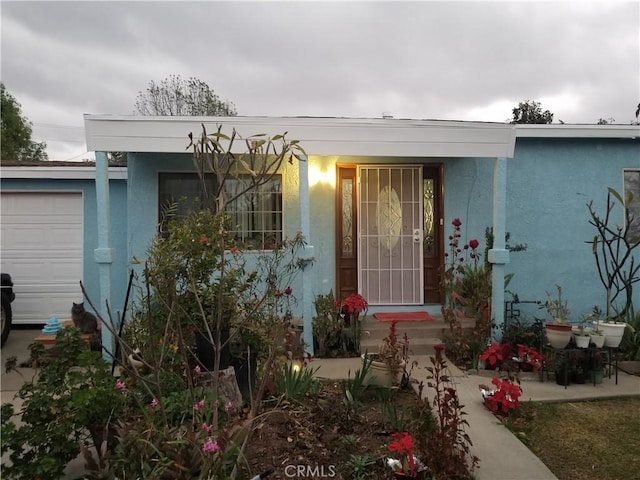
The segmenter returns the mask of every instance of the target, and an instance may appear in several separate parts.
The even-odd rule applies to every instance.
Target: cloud
[[[506,121],[519,101],[536,100],[566,123],[595,123],[599,117],[614,117],[618,123],[630,123],[640,96],[640,4],[634,2],[192,2],[2,2],[2,81],[23,105],[23,111],[34,123],[81,127],[83,113],[132,114],[138,92],[145,90],[150,80],[159,81],[170,75],[194,76],[208,83],[222,99],[233,101],[241,115],[379,117],[386,111],[398,118],[420,118]],[[56,133],[40,130],[44,136]]]

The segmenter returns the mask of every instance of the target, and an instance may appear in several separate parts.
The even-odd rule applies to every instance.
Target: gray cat
[[[79,329],[82,334],[93,334],[97,332],[98,326],[97,319],[95,315],[85,310],[84,302],[76,304],[74,302],[71,311],[71,316],[74,326]]]

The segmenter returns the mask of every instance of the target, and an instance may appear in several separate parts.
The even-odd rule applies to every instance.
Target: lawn
[[[517,416],[514,411],[507,421],[507,426],[516,432],[518,436],[550,469],[559,478],[565,480],[583,480],[587,478],[602,480],[617,480],[639,478],[640,472],[640,396],[606,400],[556,403],[522,403]]]

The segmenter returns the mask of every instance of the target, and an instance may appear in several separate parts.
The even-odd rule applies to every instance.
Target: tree
[[[0,106],[1,122],[0,145],[0,158],[4,160],[14,160],[23,161],[27,160],[42,161],[48,160],[45,142],[35,142],[31,139],[32,131],[32,125],[27,118],[22,115],[21,106],[17,101],[6,89],[4,84],[0,84],[1,105]]]
[[[548,124],[552,123],[554,114],[548,110],[542,111],[541,103],[528,100],[525,102],[520,102],[517,107],[513,108],[512,113],[512,119],[510,123],[515,124]]]
[[[614,124],[615,120],[614,118],[610,117],[607,119],[601,118],[597,121],[597,125],[610,125]]]
[[[228,101],[222,101],[206,83],[191,76],[188,80],[184,80],[178,75],[172,75],[158,83],[151,80],[145,92],[139,92],[135,105],[136,113],[143,115],[172,116],[233,116],[237,115],[234,104]]]

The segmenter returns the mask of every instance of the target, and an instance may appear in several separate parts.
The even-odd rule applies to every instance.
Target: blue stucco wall
[[[130,236],[128,255],[133,259],[144,260],[147,256],[148,249],[154,237],[158,223],[158,173],[163,172],[176,172],[195,171],[191,154],[165,154],[137,153],[128,155],[128,193],[129,197],[128,210],[128,229]],[[287,164],[283,171],[283,200],[284,234],[288,237],[294,237],[300,229],[300,215],[298,167],[295,163],[291,165]],[[298,293],[302,290],[299,277],[291,286],[294,292],[294,296],[300,299]],[[258,253],[247,253],[247,268],[251,268]],[[300,315],[302,310],[301,305],[293,304],[292,309],[294,315]],[[309,241],[313,246],[313,229]],[[138,270],[142,268],[142,264],[137,266]],[[314,269],[314,279],[316,274],[316,265]]]
[[[592,200],[597,211],[601,214],[606,203],[607,187],[623,192],[623,169],[628,168],[640,168],[640,142],[630,140],[576,139],[517,139],[514,158],[507,161],[507,207],[506,230],[511,233],[511,243],[527,243],[527,251],[512,254],[505,271],[516,273],[507,289],[518,294],[521,300],[546,300],[546,291],[554,292],[556,284],[561,285],[571,311],[570,321],[576,322],[596,304],[604,308],[606,298],[604,289],[598,278],[595,261],[588,241],[595,235],[595,229],[590,225],[587,203]],[[492,198],[493,162],[489,159],[448,159],[445,163],[445,222],[447,234],[451,232],[450,220],[458,216],[463,222],[463,239],[477,238],[484,248],[484,229],[492,223]],[[545,312],[530,306],[522,306],[528,316],[544,316]],[[617,223],[622,223],[622,209],[613,212]],[[640,305],[640,288],[634,291],[635,305]]]
[[[94,250],[98,247],[97,224],[97,211],[95,181],[91,179],[76,180],[66,179],[22,179],[2,178],[0,182],[0,188],[4,191],[74,191],[83,193],[83,215],[84,227],[83,250],[84,254],[83,269],[83,281],[89,297],[95,303],[100,297],[98,267],[94,259]],[[112,283],[111,287],[113,303],[110,307],[113,313],[121,312],[123,308],[127,285],[128,269],[127,244],[127,226],[126,209],[127,199],[126,180],[114,178],[110,180],[111,238],[114,255],[114,262],[112,266]]]
[[[586,205],[592,198],[597,209],[603,210],[608,186],[622,191],[623,168],[640,168],[640,142],[631,140],[575,139],[520,139],[516,143],[515,157],[507,160],[507,185],[506,230],[511,233],[511,243],[527,243],[527,251],[512,254],[505,271],[516,274],[507,288],[524,300],[546,300],[545,291],[554,291],[556,283],[561,285],[572,312],[570,321],[577,321],[596,304],[604,306],[605,294],[598,278],[590,244],[584,243],[594,237],[594,228],[590,226]],[[394,158],[318,157],[310,156],[309,173],[311,214],[309,238],[317,261],[313,268],[313,294],[321,294],[335,288],[335,163],[442,163],[444,167],[445,238],[451,232],[450,221],[457,216],[463,221],[463,239],[477,238],[481,242],[480,251],[484,250],[484,230],[492,224],[494,160],[485,158]],[[192,155],[144,154],[130,154],[127,210],[129,247],[128,257],[144,258],[157,224],[158,171],[193,171]],[[284,173],[283,190],[285,196],[284,211],[285,234],[293,236],[299,229],[301,211],[298,196],[298,166],[286,164]],[[524,314],[542,316],[545,312],[524,306]],[[640,288],[636,288],[636,305],[640,305]]]

